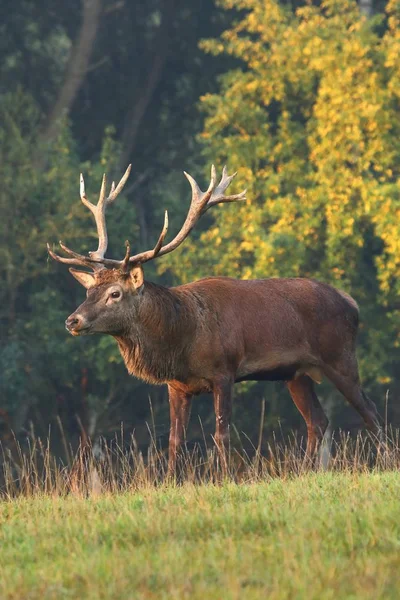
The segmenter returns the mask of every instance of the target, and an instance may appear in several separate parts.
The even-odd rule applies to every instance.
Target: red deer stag
[[[82,175],[80,190],[81,200],[94,214],[99,238],[98,249],[87,256],[78,254],[59,242],[67,257],[58,256],[48,247],[49,255],[58,262],[91,268],[92,272],[70,269],[71,274],[87,289],[87,298],[66,321],[66,329],[74,336],[101,333],[112,335],[116,340],[129,373],[154,384],[168,384],[170,408],[169,470],[174,472],[178,449],[184,438],[189,418],[192,396],[204,392],[213,392],[216,417],[215,441],[222,457],[229,432],[234,383],[246,380],[285,381],[294,402],[306,422],[308,433],[307,454],[314,455],[326,429],[328,421],[314,390],[314,382],[320,382],[325,375],[361,415],[368,428],[378,435],[380,431],[379,420],[375,405],[366,395],[360,385],[355,347],[358,324],[358,307],[353,298],[329,285],[311,279],[299,278],[273,278],[261,280],[237,280],[226,277],[211,277],[173,288],[167,288],[144,280],[142,264],[173,251],[185,240],[202,214],[217,204],[245,200],[245,193],[224,195],[234,176],[228,176],[225,167],[218,185],[214,165],[211,170],[211,181],[207,191],[202,192],[194,179],[185,172],[192,189],[192,199],[186,219],[180,231],[172,241],[163,246],[168,227],[168,217],[166,212],[162,231],[154,248],[131,256],[128,241],[124,260],[105,259],[108,240],[104,212],[121,191],[130,173],[130,165],[118,185],[112,184],[110,194],[106,197],[106,180],[103,176],[98,204],[94,205],[87,199]]]

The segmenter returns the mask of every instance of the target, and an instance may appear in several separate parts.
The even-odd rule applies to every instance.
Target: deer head
[[[129,242],[125,242],[126,248],[125,257],[121,260],[105,258],[108,242],[105,215],[106,208],[112,204],[125,185],[130,173],[130,164],[117,186],[112,182],[110,193],[106,197],[106,175],[103,178],[98,202],[96,206],[87,200],[83,176],[80,176],[80,196],[83,204],[89,208],[95,219],[99,240],[97,250],[89,252],[88,256],[77,254],[60,241],[60,247],[67,256],[58,256],[47,243],[48,254],[58,262],[90,268],[91,272],[69,268],[70,272],[87,290],[87,299],[66,321],[66,327],[71,334],[76,335],[95,333],[108,333],[112,335],[121,335],[137,314],[144,285],[144,278],[142,266],[145,262],[164,255],[176,249],[187,237],[199,219],[208,209],[217,204],[245,199],[246,190],[236,195],[224,195],[236,173],[228,177],[226,167],[223,168],[222,178],[218,184],[215,167],[211,166],[211,180],[207,190],[202,192],[197,183],[188,173],[184,172],[192,188],[192,198],[188,213],[181,229],[172,241],[163,246],[168,229],[168,212],[165,212],[163,229],[154,248],[132,256]]]

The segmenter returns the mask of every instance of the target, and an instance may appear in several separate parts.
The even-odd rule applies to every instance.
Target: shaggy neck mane
[[[149,282],[145,282],[137,313],[133,315],[125,332],[119,336],[115,336],[122,356],[129,372],[135,376],[151,383],[164,383],[178,377],[183,357],[193,337],[195,319],[191,318],[193,307],[190,298],[175,291]]]

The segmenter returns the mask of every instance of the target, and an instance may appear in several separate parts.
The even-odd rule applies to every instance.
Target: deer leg
[[[168,386],[170,410],[170,425],[168,474],[172,475],[176,472],[177,456],[180,447],[185,438],[187,425],[190,417],[191,403],[192,396],[181,391]]]
[[[380,439],[382,431],[376,406],[369,398],[363,390],[360,383],[357,362],[355,358],[349,361],[347,357],[347,359],[335,364],[335,367],[326,365],[323,370],[328,378],[343,395],[346,399],[357,411],[363,419],[368,429]]]
[[[328,420],[323,410],[315,391],[313,382],[310,377],[304,375],[287,382],[288,389],[295,404],[305,421],[307,428],[307,446],[306,450],[307,456],[311,458],[315,455],[322,440],[328,424]]]
[[[223,471],[226,475],[227,467],[227,454],[226,452],[229,441],[229,428],[232,410],[233,392],[233,383],[231,379],[224,379],[214,383],[213,393],[214,395],[214,404],[216,419],[215,442]]]

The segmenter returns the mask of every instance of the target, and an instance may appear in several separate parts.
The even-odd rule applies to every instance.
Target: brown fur
[[[99,285],[109,284],[119,282],[122,280],[126,282],[129,278],[129,274],[121,274],[121,271],[118,269],[104,269],[94,273],[95,279],[97,287]]]
[[[193,395],[205,392],[213,392],[216,412],[216,442],[222,454],[227,437],[231,411],[233,383],[245,380],[285,380],[293,399],[305,419],[308,431],[308,451],[310,455],[315,452],[326,428],[327,421],[314,390],[314,381],[319,382],[324,376],[331,380],[360,413],[369,428],[378,434],[379,426],[375,405],[366,397],[360,386],[355,349],[358,320],[358,305],[349,295],[326,284],[309,279],[293,278],[278,278],[244,281],[221,277],[205,279],[170,289],[146,282],[137,290],[129,277],[116,270],[104,270],[96,274],[96,285],[88,294],[88,299],[70,318],[78,317],[89,319],[104,318],[104,309],[96,309],[110,285],[120,283],[133,302],[124,313],[118,332],[103,329],[115,337],[128,370],[132,374],[151,383],[168,384],[171,410],[170,454],[170,470],[175,468],[177,450],[184,437],[190,410],[190,401]]]

